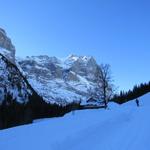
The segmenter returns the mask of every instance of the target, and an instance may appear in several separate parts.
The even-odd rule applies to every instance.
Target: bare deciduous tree
[[[100,65],[98,71],[99,69],[98,84],[98,90],[99,88],[98,92],[100,99],[103,100],[105,107],[106,108],[107,108],[107,104],[109,100],[113,95],[114,91],[114,87],[112,78],[110,69],[110,65],[108,64],[102,64]]]

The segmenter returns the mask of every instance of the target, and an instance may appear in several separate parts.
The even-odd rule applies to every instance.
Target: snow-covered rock
[[[15,61],[15,48],[10,39],[7,35],[5,31],[5,29],[4,31],[1,27],[0,29],[0,53],[1,53],[6,57],[12,62],[14,63]]]
[[[28,84],[27,80],[24,77],[21,73],[19,69],[16,66],[16,65],[11,62],[4,56],[0,53],[0,103],[1,103],[5,100],[14,100],[20,103],[26,103],[28,100],[29,95],[33,94],[32,93],[32,90]]]
[[[24,59],[19,59],[18,62],[24,72],[25,73],[28,80],[35,90],[47,101],[52,103],[55,102],[59,103],[63,103],[82,100],[83,101],[87,100],[91,95],[91,94],[94,95],[95,90],[94,90],[97,86],[98,75],[99,69],[98,65],[93,57],[81,56],[71,55],[68,57],[64,59],[59,59],[55,57],[51,57],[44,55],[40,56],[37,56],[27,57]],[[95,95],[96,97],[96,92]]]

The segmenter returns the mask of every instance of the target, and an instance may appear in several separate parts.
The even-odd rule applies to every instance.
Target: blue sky
[[[51,56],[64,57],[70,54],[85,55],[90,55],[94,56],[98,63],[109,63],[111,66],[113,76],[116,84],[120,89],[124,89],[126,90],[130,88],[135,84],[149,81],[150,73],[149,67],[150,63],[149,59],[150,55],[150,1],[146,0],[21,0],[12,0],[14,1],[6,0],[4,1],[0,0],[1,7],[0,12],[0,27],[5,29],[15,45],[17,51],[17,55],[23,57],[27,55],[33,55],[46,54]]]

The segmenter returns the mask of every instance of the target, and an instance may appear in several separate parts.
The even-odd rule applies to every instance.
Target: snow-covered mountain
[[[92,97],[97,98],[97,92],[95,89],[98,87],[99,67],[94,58],[93,57],[81,56],[71,55],[66,58],[61,59],[54,57],[50,57],[45,55],[37,56],[27,57],[23,59],[18,59],[14,56],[16,51],[11,41],[4,30],[0,28],[0,52],[1,56],[0,60],[1,66],[1,79],[0,84],[6,88],[0,91],[2,96],[6,90],[11,89],[11,93],[16,93],[16,87],[12,84],[13,80],[17,80],[17,84],[22,84],[21,91],[23,87],[23,89],[27,91],[27,86],[23,85],[24,79],[28,80],[34,90],[46,101],[52,103],[64,104],[69,103],[75,101],[82,101],[84,104],[88,98]],[[8,81],[10,76],[17,79],[12,79]],[[9,68],[7,64],[11,64]],[[11,88],[11,84],[13,85]],[[15,70],[18,69],[20,70]],[[0,98],[3,99],[5,98]]]
[[[28,101],[28,96],[32,94],[32,91],[28,84],[27,80],[23,77],[18,68],[5,57],[1,54],[0,55],[0,99],[1,97],[0,102],[7,99],[8,101],[8,97],[9,95],[9,100],[15,100],[21,103]]]
[[[29,82],[38,93],[47,101],[52,103],[55,102],[63,104],[63,103],[75,101],[79,101],[81,100],[83,102],[93,95],[94,96],[96,97],[96,94],[95,89],[97,86],[98,75],[99,71],[99,67],[94,58],[93,57],[81,56],[71,55],[64,59],[59,59],[55,57],[51,57],[44,55],[40,56],[37,56],[27,57],[24,59],[18,59],[18,63],[21,67],[25,74]]]
[[[37,120],[33,124],[21,126],[5,130],[0,131],[0,146],[2,150],[30,150],[28,149],[45,150],[150,150],[149,134],[150,128],[150,116],[149,118],[150,110],[150,93],[140,98],[139,99],[140,103],[140,107],[137,107],[135,101],[131,101],[122,105],[118,105],[114,103],[109,103],[108,108],[110,109],[106,110],[102,109],[98,110],[87,110],[77,111],[73,113],[70,113],[60,118]]]
[[[15,60],[15,48],[12,43],[9,37],[7,37],[6,32],[2,29],[0,27],[0,103],[2,103],[5,99],[7,102],[7,103],[13,100],[14,100],[20,103],[25,103],[28,101],[28,97],[35,91],[33,89],[25,78],[20,71],[16,65]]]

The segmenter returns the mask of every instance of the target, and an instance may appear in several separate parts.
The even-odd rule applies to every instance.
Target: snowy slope
[[[149,115],[150,111],[150,93],[140,98],[140,108],[136,107],[135,101],[131,101],[125,104],[120,106],[113,103],[109,104],[109,110],[99,109],[101,110],[92,110],[76,111],[74,114],[70,113],[65,116],[61,118],[45,119],[41,120],[37,120],[32,124],[13,128],[0,131],[0,148],[3,150],[25,150],[29,149],[42,150],[87,150],[150,150],[150,144],[149,140],[150,136],[149,132],[150,130],[150,119]]]

